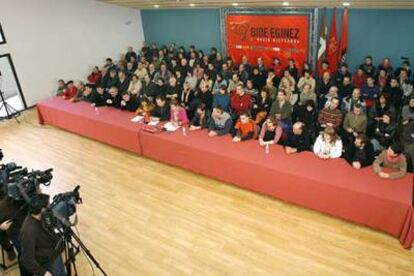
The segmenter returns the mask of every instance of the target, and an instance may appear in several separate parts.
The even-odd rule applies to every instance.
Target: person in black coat
[[[109,91],[109,95],[107,99],[106,100],[106,104],[107,106],[111,106],[119,109],[122,98],[121,95],[118,90],[118,87],[116,86],[112,86]]]
[[[125,110],[128,111],[133,112],[137,110],[139,106],[139,103],[137,99],[133,99],[130,94],[126,92],[122,94],[122,99],[120,105],[121,110]]]
[[[344,157],[346,161],[356,169],[360,169],[369,166],[373,163],[375,157],[373,145],[371,143],[364,134],[359,134],[355,139],[354,143],[349,143],[345,149]]]
[[[306,130],[310,137],[312,143],[315,140],[318,134],[318,113],[315,102],[312,100],[308,100],[297,115],[295,119],[295,121],[301,122],[305,124]]]
[[[287,135],[287,137],[284,142],[284,147],[285,151],[287,154],[291,154],[298,153],[303,151],[307,151],[310,149],[311,143],[309,135],[307,133],[304,123],[300,122],[297,122],[293,125],[292,132]]]
[[[156,100],[156,104],[155,108],[151,111],[151,116],[159,118],[160,121],[168,121],[170,118],[170,107],[167,105],[166,100],[164,96],[157,96]]]

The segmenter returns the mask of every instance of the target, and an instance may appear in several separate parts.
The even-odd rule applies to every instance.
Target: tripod
[[[74,275],[76,276],[78,275],[76,265],[76,256],[82,249],[87,256],[101,272],[105,276],[107,276],[107,274],[103,269],[98,262],[91,253],[90,251],[81,240],[73,231],[70,227],[64,227],[63,231],[60,231],[63,236],[63,240],[65,248],[66,268],[67,275],[70,276],[72,275],[72,266],[74,271]],[[75,240],[78,245],[77,246],[73,243],[72,238]]]
[[[2,117],[0,117],[0,120],[5,119],[9,119],[14,118],[18,124],[19,123],[20,123],[18,119],[16,118],[20,115],[20,111],[18,111],[10,105],[8,104],[4,98],[4,94],[0,89],[0,101],[1,99],[0,112],[4,107],[6,114],[6,116]]]

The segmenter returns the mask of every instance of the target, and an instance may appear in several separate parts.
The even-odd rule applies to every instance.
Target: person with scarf
[[[406,158],[402,152],[402,147],[397,144],[393,144],[383,151],[376,159],[373,164],[373,170],[375,174],[382,178],[389,179],[394,179],[401,178],[405,176],[407,171],[407,163]],[[391,169],[395,171],[392,172],[383,172],[383,168]]]
[[[208,127],[209,130],[208,135],[209,137],[222,136],[226,134],[229,134],[232,128],[233,124],[232,118],[231,118],[230,114],[226,112],[220,107],[214,107]]]

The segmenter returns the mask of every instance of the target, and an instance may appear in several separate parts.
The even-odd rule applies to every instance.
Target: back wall
[[[391,58],[395,67],[400,64],[400,58],[402,55],[414,58],[414,37],[412,34],[412,26],[414,26],[414,10],[349,9],[348,62],[352,70],[359,65],[364,57],[369,54],[373,56],[375,64],[379,63],[383,57],[387,56]],[[187,46],[194,44],[199,48],[208,51],[212,46],[221,47],[220,30],[219,9],[187,9],[183,10],[141,10],[145,37],[148,42],[156,42],[160,45],[175,42],[179,45],[183,45]],[[342,14],[341,8],[338,12],[338,33],[340,36],[340,30]],[[328,28],[329,30],[332,9],[328,9],[327,16]],[[319,9],[320,19],[323,9]]]

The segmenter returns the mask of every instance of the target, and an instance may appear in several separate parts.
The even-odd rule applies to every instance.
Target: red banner
[[[291,58],[295,60],[298,67],[301,68],[304,62],[308,60],[309,26],[309,19],[308,15],[252,15],[232,14],[225,17],[226,26],[227,50],[229,56],[237,63],[240,63],[242,55],[247,55],[251,64],[256,64],[257,58],[262,56],[266,65],[270,65],[276,56],[281,60],[283,66],[287,66],[287,60]]]

